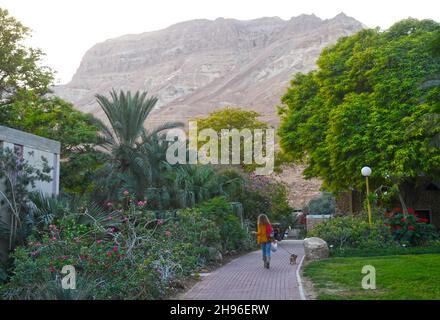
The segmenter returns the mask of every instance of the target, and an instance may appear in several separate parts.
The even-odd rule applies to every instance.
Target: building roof
[[[35,135],[0,125],[0,141],[3,141],[24,146],[43,151],[58,154],[60,154],[61,145],[60,142]]]

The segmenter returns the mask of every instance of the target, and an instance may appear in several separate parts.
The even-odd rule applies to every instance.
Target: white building
[[[38,181],[36,184],[36,189],[46,194],[55,195],[59,193],[60,152],[60,143],[56,141],[44,138],[17,130],[2,126],[0,126],[0,148],[9,148],[14,151],[15,154],[23,159],[33,166],[41,169],[43,164],[41,160],[43,156],[48,162],[48,165],[53,169],[50,173],[52,180],[51,182],[46,182]],[[0,219],[8,224],[10,214],[6,207],[4,201],[0,201]],[[1,240],[0,238],[0,260],[4,260],[7,250],[7,241]],[[0,188],[4,188],[3,182],[0,180]]]

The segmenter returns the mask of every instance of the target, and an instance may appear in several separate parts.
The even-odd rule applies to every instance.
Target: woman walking
[[[259,214],[257,223],[258,225],[258,231],[256,232],[257,238],[257,242],[261,245],[264,264],[265,268],[269,269],[270,265],[271,243],[272,234],[273,230],[267,215],[263,214]]]

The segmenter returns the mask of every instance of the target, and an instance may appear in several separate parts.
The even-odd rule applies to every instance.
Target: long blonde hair
[[[265,225],[270,224],[269,218],[268,218],[266,214],[260,214],[258,217],[258,222],[256,222],[260,225],[263,224]]]

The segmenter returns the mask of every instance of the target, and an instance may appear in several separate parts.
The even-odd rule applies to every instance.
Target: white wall
[[[43,169],[43,164],[42,157],[44,157],[48,162],[49,167],[53,168],[50,174],[52,180],[51,182],[39,181],[36,182],[35,189],[49,195],[52,194],[58,194],[59,190],[59,159],[58,155],[51,153],[24,146],[24,152],[23,157],[28,163],[30,165],[41,170]]]

